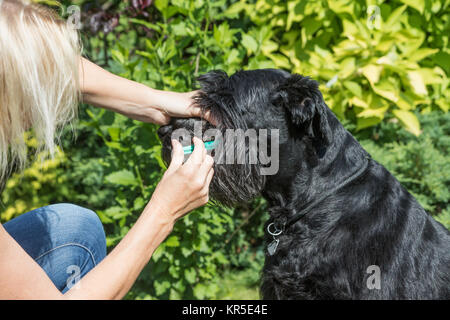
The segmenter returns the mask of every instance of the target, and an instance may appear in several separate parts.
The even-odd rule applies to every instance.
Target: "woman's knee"
[[[72,242],[87,246],[88,247],[95,251],[96,263],[100,262],[106,254],[106,240],[103,226],[99,218],[95,212],[77,205],[66,203],[59,204],[56,204],[45,207],[50,219],[54,225],[53,229],[57,230],[65,240],[65,242]]]
[[[94,264],[98,263],[106,256],[106,240],[104,230],[101,222],[96,213],[91,210],[73,204],[65,203],[61,203],[39,208],[16,218],[16,229],[22,227],[22,230],[29,230],[26,235],[19,231],[18,234],[26,238],[22,241],[16,240],[28,251],[25,247],[30,247],[35,250],[30,250],[29,254],[35,258],[54,248],[64,246],[68,244],[75,244],[87,248],[95,259]]]

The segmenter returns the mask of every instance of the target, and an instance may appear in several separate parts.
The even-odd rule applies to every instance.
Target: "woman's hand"
[[[207,203],[209,199],[209,186],[214,173],[213,165],[214,161],[212,157],[208,155],[202,141],[194,136],[194,150],[188,160],[183,164],[184,155],[181,144],[177,140],[172,140],[173,151],[171,164],[164,175],[153,194],[150,202],[145,210],[151,215],[154,211],[158,214],[160,219],[169,225],[173,225],[176,221],[187,213]]]
[[[169,122],[171,117],[183,118],[198,117],[202,117],[209,121],[210,119],[210,114],[208,110],[203,114],[200,107],[196,105],[193,97],[199,92],[197,91],[188,92],[184,93],[180,93],[168,91],[161,91],[153,90],[155,91],[153,99],[155,102],[155,108],[161,111],[165,117],[165,125]]]

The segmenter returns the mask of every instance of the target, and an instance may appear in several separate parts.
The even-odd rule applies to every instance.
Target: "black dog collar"
[[[274,240],[269,244],[267,248],[269,255],[275,254],[277,248],[279,243],[279,239],[277,237],[281,235],[286,230],[296,222],[309,213],[312,208],[329,196],[358,178],[365,172],[368,167],[370,161],[370,157],[366,156],[366,160],[363,166],[359,168],[356,172],[334,187],[317,199],[306,206],[288,220],[282,223],[280,227],[278,223],[272,222],[267,227],[267,232],[272,235]]]

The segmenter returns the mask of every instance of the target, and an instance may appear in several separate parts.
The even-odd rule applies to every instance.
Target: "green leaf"
[[[400,17],[403,13],[407,7],[407,5],[403,5],[394,10],[389,17],[383,27],[387,29],[391,29],[394,24],[397,23]]]
[[[305,33],[308,38],[313,34],[321,27],[322,27],[322,21],[316,20],[316,19],[312,17],[308,17],[302,21],[302,25],[305,29]]]
[[[110,207],[102,212],[106,216],[111,218],[116,221],[121,219],[130,215],[132,213],[127,209],[122,207],[116,206],[112,206],[114,207]]]
[[[258,45],[255,39],[251,36],[247,34],[243,34],[242,37],[242,43],[245,48],[249,51],[252,52],[256,52],[258,48]]]
[[[224,14],[227,16],[235,16],[241,12],[242,11],[246,9],[247,5],[245,2],[239,1],[238,1],[227,8]]]
[[[122,170],[120,171],[114,172],[108,175],[105,179],[108,182],[114,184],[126,186],[135,186],[138,184],[133,172],[126,170]]]
[[[132,18],[128,20],[133,23],[142,25],[150,29],[154,30],[158,32],[161,32],[161,27],[153,23],[148,22],[140,19]],[[155,4],[156,6],[156,3]]]
[[[450,74],[450,54],[446,52],[442,51],[438,52],[430,58],[434,61],[434,62],[442,68],[444,69],[447,74]]]
[[[171,236],[165,241],[165,245],[168,247],[176,247],[180,246],[180,243],[177,236]]]
[[[103,211],[97,210],[96,212],[100,219],[102,223],[106,224],[111,223],[112,223],[115,221],[109,217],[105,214],[104,215]]]
[[[120,139],[120,135],[121,129],[117,127],[109,127],[108,130],[108,132],[110,136],[112,141],[119,141]]]
[[[113,59],[118,62],[122,64],[125,64],[125,58],[121,52],[117,50],[113,49],[110,50]]]
[[[176,24],[172,24],[171,27],[173,34],[177,36],[183,37],[188,35],[188,29],[186,23],[183,21],[180,22]]]
[[[170,0],[155,0],[154,3],[155,7],[160,11],[162,11],[167,8],[169,1]]]
[[[122,146],[120,142],[115,142],[105,141],[105,145],[112,149],[116,149],[125,152],[129,150],[128,148]]]
[[[425,0],[399,0],[403,3],[417,10],[421,13],[425,12],[424,11],[425,5]]]
[[[190,283],[192,284],[196,282],[196,278],[197,274],[194,268],[191,267],[191,268],[186,269],[184,272],[185,279]]]
[[[195,286],[193,291],[196,298],[202,300],[206,298],[207,292],[207,288],[204,284],[200,284],[200,283]]]
[[[168,281],[163,281],[161,282],[157,280],[155,280],[153,284],[154,284],[155,289],[157,297],[158,296],[160,296],[166,292],[171,286],[170,282]]]
[[[163,244],[159,246],[154,252],[152,256],[152,260],[155,261],[157,261],[163,256],[164,252],[164,244]]]

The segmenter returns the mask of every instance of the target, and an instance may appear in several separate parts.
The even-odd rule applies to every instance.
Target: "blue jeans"
[[[11,220],[3,225],[6,230],[31,257],[41,266],[58,289],[63,293],[70,289],[74,285],[106,256],[106,240],[103,227],[98,217],[93,211],[71,204],[56,204],[34,210]]]

